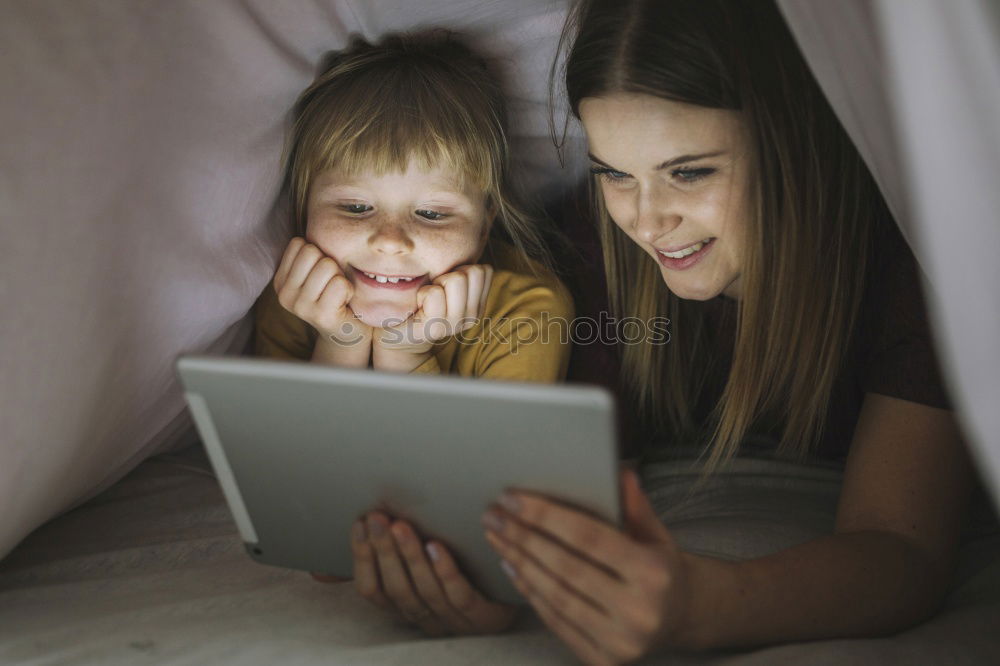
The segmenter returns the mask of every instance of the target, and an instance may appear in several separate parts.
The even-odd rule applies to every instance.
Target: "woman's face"
[[[411,164],[405,172],[380,175],[366,173],[350,176],[331,169],[319,174],[311,186],[308,199],[306,239],[336,261],[355,290],[350,306],[365,324],[379,328],[403,322],[416,310],[416,295],[419,288],[460,265],[477,262],[482,253],[488,235],[489,223],[484,192],[463,183],[456,175],[437,169],[422,169]]]
[[[578,107],[588,140],[593,173],[597,174],[607,209],[614,222],[655,261],[668,288],[681,299],[707,300],[722,294],[739,299],[747,201],[747,149],[743,122],[738,112],[690,105],[637,93],[617,93],[605,96],[585,98]]]

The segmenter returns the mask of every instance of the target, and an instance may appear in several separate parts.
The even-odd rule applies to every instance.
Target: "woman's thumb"
[[[642,542],[673,542],[669,532],[657,516],[655,511],[648,498],[642,489],[638,475],[633,469],[624,469],[621,473],[621,479],[625,525],[627,531],[634,538]]]

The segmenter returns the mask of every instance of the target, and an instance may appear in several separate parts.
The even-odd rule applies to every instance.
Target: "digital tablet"
[[[507,488],[536,491],[599,516],[613,524],[620,525],[618,466],[613,398],[605,389],[591,386],[549,385],[445,376],[407,375],[262,359],[183,356],[176,363],[191,412],[249,555],[261,563],[344,577],[353,575],[349,531],[354,520],[374,508],[411,522],[421,536],[445,542],[472,583],[496,601],[524,602],[501,569],[498,556],[486,542],[480,519],[487,507]]]

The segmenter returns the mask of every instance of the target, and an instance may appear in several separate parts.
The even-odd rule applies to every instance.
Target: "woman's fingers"
[[[551,606],[541,597],[530,598],[532,606],[542,620],[573,652],[582,662],[591,666],[613,666],[621,662],[609,658],[603,651],[593,635],[582,630],[567,617]],[[520,584],[515,579],[515,584],[522,593],[527,595]]]
[[[575,557],[564,549],[560,557],[551,559],[562,564],[566,569],[551,569],[543,563],[535,560],[515,545],[500,538],[494,532],[488,531],[485,537],[503,559],[505,570],[529,601],[534,597],[540,597],[562,616],[574,618],[574,622],[589,633],[596,634],[606,628],[609,618],[604,609],[604,603],[614,604],[619,595],[619,585],[606,580],[607,574],[589,562]]]
[[[638,550],[629,538],[610,524],[574,509],[540,496],[521,492],[507,492],[499,500],[500,506],[491,508],[487,515],[493,515],[492,519],[484,517],[484,525],[493,529],[508,542],[512,542],[553,570],[564,574],[567,563],[558,561],[564,552],[574,551],[576,555],[600,565],[610,576],[619,577],[617,573],[622,563],[632,561]],[[563,548],[551,548],[552,541],[558,542]]]

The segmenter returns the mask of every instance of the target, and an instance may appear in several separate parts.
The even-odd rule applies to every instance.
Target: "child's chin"
[[[351,307],[362,323],[373,328],[384,328],[398,326],[412,315],[412,310],[383,304],[374,305],[364,305],[351,303]]]

